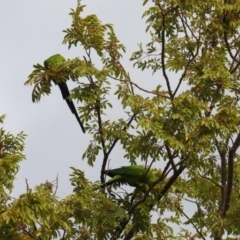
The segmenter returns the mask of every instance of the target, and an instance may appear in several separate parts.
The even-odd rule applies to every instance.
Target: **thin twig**
[[[26,177],[25,179],[26,185],[27,194],[28,193],[30,188],[29,187],[28,181]]]
[[[109,75],[110,78],[117,81],[125,83],[128,82],[131,84],[129,85],[134,85],[136,87],[140,90],[144,92],[148,93],[161,97],[168,99],[170,99],[170,97],[163,93],[164,94],[161,94],[151,91],[145,89],[141,87],[137,84],[129,80],[125,80],[119,79]]]
[[[222,188],[224,187],[219,184],[215,182],[211,179],[202,175],[198,172],[199,176],[211,182],[216,186],[222,189],[224,189]]]
[[[56,184],[55,190],[53,196],[56,196],[57,191],[58,187],[58,175],[57,173],[56,182],[55,180]]]
[[[40,238],[38,238],[33,235],[25,229],[23,228],[20,229],[30,237],[35,240],[40,240]]]
[[[193,222],[191,222],[192,225],[200,236],[201,236],[202,239],[206,240],[206,239],[201,232]],[[189,221],[190,219],[187,214],[186,215],[184,211],[182,211],[182,209],[177,206],[175,207],[179,210],[177,211],[180,211]]]

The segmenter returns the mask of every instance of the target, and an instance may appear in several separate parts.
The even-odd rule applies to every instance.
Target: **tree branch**
[[[222,189],[224,188],[219,184],[215,182],[210,178],[206,177],[202,175],[198,172],[199,176],[211,182],[212,183],[216,186]]]
[[[221,160],[221,183],[222,187],[221,192],[221,202],[219,208],[221,217],[224,214],[222,214],[223,212],[224,200],[225,196],[226,186],[226,173],[227,175],[226,168],[226,149],[225,151],[221,149],[220,150],[219,143],[216,143],[217,147]]]
[[[38,238],[33,235],[26,230],[25,228],[21,228],[21,230],[25,233],[31,238],[35,240],[39,240],[42,238]]]
[[[180,166],[180,167],[169,180],[165,185],[158,198],[158,202],[163,197],[173,184],[185,168],[185,166]],[[158,180],[152,187],[148,189],[148,190],[141,199],[136,202],[128,212],[128,214],[132,214],[132,213],[136,208],[139,205],[145,201],[149,193],[152,189],[158,182]],[[131,228],[124,238],[124,240],[129,240],[133,237],[134,233],[134,232],[133,228]],[[126,220],[122,226],[122,228],[120,234],[117,236],[119,237],[126,226],[130,220],[130,218]],[[149,210],[150,212],[153,207],[153,205],[150,205]],[[162,176],[161,176],[159,181],[163,180],[162,179],[163,173]],[[115,239],[110,239],[113,240]],[[169,164],[170,166],[170,163]],[[165,168],[166,170],[166,167]]]
[[[227,210],[229,209],[231,197],[232,190],[233,184],[233,176],[234,164],[234,160],[235,154],[236,152],[239,147],[240,143],[240,133],[239,133],[234,142],[232,147],[231,147],[229,151],[228,162],[228,172],[227,183],[227,187],[225,192],[224,203],[223,207],[222,216],[225,217],[226,215]]]
[[[154,94],[154,95],[168,99],[170,99],[170,97],[163,93],[162,94],[156,93],[157,92],[147,90],[141,87],[137,84],[131,81],[130,79],[126,80],[119,79],[112,76],[109,76],[111,79],[116,80],[120,82],[127,83],[125,82],[129,82],[131,86],[132,85],[136,87],[140,90],[147,93]]]
[[[191,222],[192,225],[203,240],[207,240],[206,239],[201,232],[193,222]],[[185,212],[181,210],[177,205],[176,207],[189,221],[190,219],[186,213],[185,215]]]
[[[170,98],[172,101],[174,97],[172,92],[170,82],[168,76],[166,72],[165,59],[165,15],[169,14],[173,9],[171,9],[166,13],[164,14],[162,9],[160,5],[157,1],[155,1],[156,7],[157,5],[159,9],[162,16],[162,26],[161,35],[162,49],[161,54],[162,72],[164,77],[167,85],[169,96],[170,94]]]
[[[101,182],[103,185],[104,181],[105,183],[104,172],[106,168],[107,162],[109,156],[116,144],[119,140],[121,138],[117,137],[116,137],[111,146],[107,152],[105,152],[103,161],[101,171]],[[123,128],[123,132],[124,130],[125,132],[130,125],[136,116],[136,114],[133,114],[129,120],[126,127]]]
[[[176,166],[174,162],[173,156],[169,147],[170,146],[165,145],[167,146],[165,146],[167,151],[168,157],[174,171],[175,173],[176,171]]]

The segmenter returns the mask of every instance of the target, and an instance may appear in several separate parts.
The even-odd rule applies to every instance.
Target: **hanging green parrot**
[[[127,184],[133,187],[137,187],[137,188],[146,190],[146,187],[151,187],[151,186],[154,182],[156,179],[156,175],[154,171],[155,170],[153,170],[141,165],[136,165],[132,166],[122,166],[124,167],[109,170],[105,170],[103,173],[112,178],[102,185],[102,187],[104,187],[110,185],[114,183],[125,184]]]
[[[60,74],[62,73],[58,71],[58,64],[64,63],[66,61],[64,57],[59,54],[55,54],[44,61],[44,67],[51,72],[51,76],[50,80],[51,80],[57,85],[58,85],[62,94],[63,99],[66,100],[67,103],[71,111],[75,116],[84,134],[85,132],[85,130],[83,125],[79,117],[75,107],[73,101],[69,99],[70,93],[67,85],[66,82],[56,82],[56,81],[58,74]]]

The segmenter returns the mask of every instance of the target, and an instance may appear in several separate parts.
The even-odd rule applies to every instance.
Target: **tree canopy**
[[[239,204],[240,188],[240,171],[238,150],[240,143],[240,87],[240,1],[234,0],[196,1],[162,0],[143,0],[146,9],[142,16],[146,21],[146,32],[150,37],[150,41],[145,45],[139,42],[137,51],[132,53],[130,60],[137,71],[151,70],[158,78],[146,78],[146,85],[142,86],[121,63],[127,49],[118,39],[111,24],[105,24],[94,14],[83,17],[84,6],[79,3],[76,9],[71,11],[72,25],[64,31],[65,35],[63,42],[70,48],[80,48],[85,52],[85,56],[67,60],[58,66],[63,75],[58,72],[49,73],[43,64],[36,63],[25,84],[33,86],[32,100],[39,102],[43,95],[50,95],[53,76],[61,83],[73,82],[76,86],[71,91],[70,98],[78,102],[78,113],[86,131],[92,138],[82,157],[93,167],[97,159],[101,161],[100,178],[96,183],[86,178],[83,170],[72,167],[71,182],[73,189],[72,194],[62,199],[57,198],[57,182],[46,182],[32,189],[28,187],[26,193],[21,194],[17,199],[11,197],[13,182],[21,161],[25,158],[23,154],[25,134],[19,133],[16,137],[0,128],[0,195],[1,199],[0,212],[0,239],[28,240],[33,239],[112,239],[215,239],[238,239],[240,235],[240,208]],[[101,188],[107,180],[105,174],[108,169],[111,153],[118,145],[123,149],[121,158],[127,159],[130,165],[146,165],[146,172],[156,170],[156,180],[142,191],[117,184]],[[117,120],[108,119],[109,108],[119,108],[122,112],[122,117]],[[110,97],[114,93],[118,101],[112,102]],[[150,81],[155,86],[151,89],[146,87]],[[5,119],[2,115],[0,123]],[[175,225],[181,230],[176,231]]]

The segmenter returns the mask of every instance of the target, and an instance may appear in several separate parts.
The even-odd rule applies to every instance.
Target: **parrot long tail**
[[[58,84],[58,85],[62,94],[63,99],[66,100],[67,103],[71,111],[75,116],[83,132],[84,133],[85,133],[85,129],[78,115],[77,111],[73,102],[73,101],[68,98],[70,95],[70,93],[66,83],[62,83]]]
[[[122,177],[123,176],[117,175],[115,176],[114,177],[103,184],[102,183],[101,188],[108,186],[114,183],[121,182],[123,180]]]

